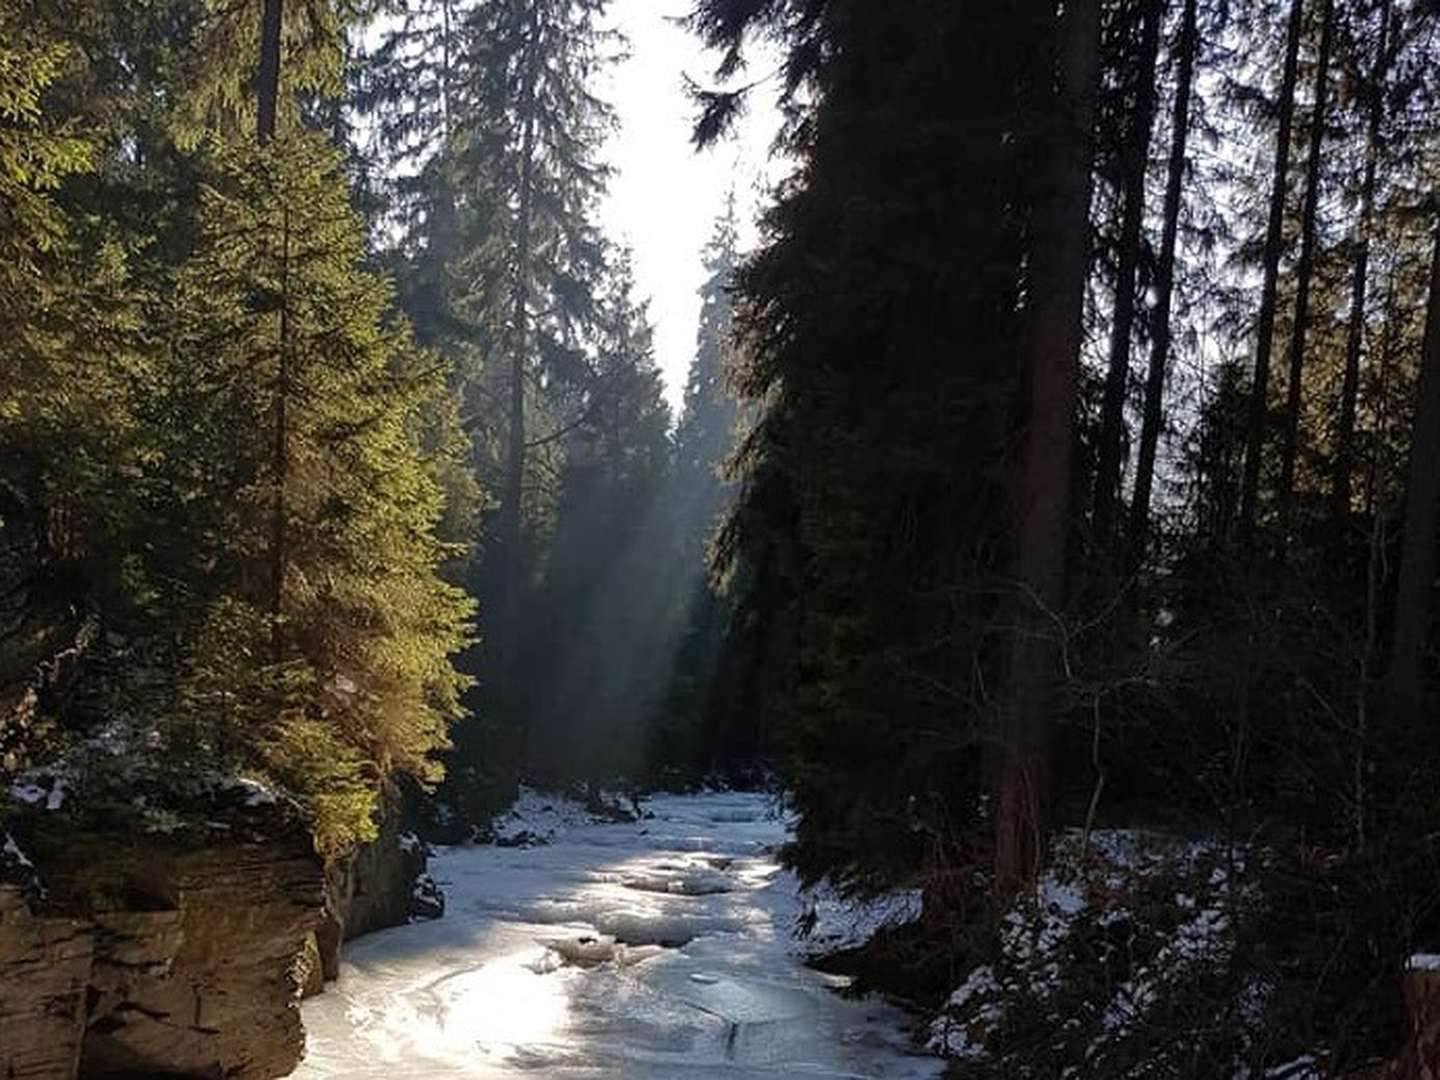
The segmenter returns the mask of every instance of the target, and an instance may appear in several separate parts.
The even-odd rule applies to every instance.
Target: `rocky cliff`
[[[0,1076],[22,1080],[165,1075],[257,1080],[289,1074],[304,1054],[304,1034],[297,1005],[300,955],[325,913],[325,874],[295,807],[252,785],[236,782],[188,785],[183,815],[173,808],[173,781],[160,802],[158,777],[131,777],[125,788],[66,793],[67,777],[34,778],[0,832],[0,1033]]]

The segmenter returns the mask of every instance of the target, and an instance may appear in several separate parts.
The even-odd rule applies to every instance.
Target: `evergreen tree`
[[[973,890],[975,876],[944,869],[974,865],[993,849],[993,821],[976,821],[996,732],[991,693],[995,618],[1007,573],[1009,456],[1016,437],[1018,308],[1035,140],[1034,114],[1023,113],[1023,73],[1037,71],[1037,31],[1049,18],[986,4],[841,5],[818,12],[805,3],[740,4],[717,0],[699,5],[692,24],[723,54],[721,77],[737,69],[747,33],[770,33],[786,48],[787,146],[802,164],[765,222],[771,240],[739,269],[740,390],[764,408],[741,451],[742,489],[718,548],[769,726],[782,750],[801,817],[787,857],[807,880],[828,876],[855,889],[879,888],[931,870],[937,894]],[[699,134],[718,133],[737,103],[733,93],[708,96]]]
[[[636,303],[627,255],[621,255],[609,275],[605,291],[597,298],[599,330],[593,375],[576,406],[582,418],[563,438],[566,445],[552,542],[544,566],[543,581],[526,610],[523,663],[528,768],[536,775],[568,780],[638,779],[648,767],[649,726],[669,667],[668,650],[676,632],[670,610],[667,544],[671,538],[664,500],[671,462],[670,416],[653,353],[652,334],[644,304]]]
[[[725,477],[726,465],[736,446],[740,413],[728,383],[736,347],[732,295],[738,262],[738,227],[733,190],[702,255],[707,276],[700,290],[701,308],[694,355],[687,375],[683,410],[676,432],[675,464],[669,501],[677,539],[672,587],[684,630],[676,649],[675,667],[658,735],[656,757],[668,767],[693,778],[742,764],[754,766],[766,750],[759,732],[761,709],[745,667],[732,664],[745,649],[729,604],[719,595],[708,571],[711,545],[735,490]]]
[[[1014,888],[1028,881],[1043,858],[1043,837],[1051,819],[1054,784],[1052,770],[1062,714],[1063,643],[1054,624],[1066,601],[1067,510],[1082,328],[1083,293],[1088,267],[1088,215],[1092,178],[1091,150],[1086,135],[1094,122],[1099,46],[1099,3],[1068,5],[1055,30],[1046,32],[1033,80],[1054,90],[1041,99],[1051,125],[1042,142],[1044,179],[1034,198],[1031,263],[1027,284],[1032,296],[1026,311],[1021,358],[1030,388],[1018,502],[1016,577],[1020,592],[1001,731],[1001,763],[997,813],[996,880],[1002,888]],[[1137,122],[1149,123],[1148,100]],[[1050,73],[1052,47],[1056,74]]]
[[[124,477],[135,465],[136,433],[132,390],[146,369],[139,330],[139,307],[126,244],[102,223],[73,214],[65,204],[62,186],[93,171],[100,160],[92,129],[57,107],[56,86],[75,69],[76,53],[26,4],[0,4],[0,307],[0,619],[0,690],[7,690],[105,600],[120,602],[124,577],[112,554],[131,521],[132,506]]]
[[[605,58],[606,37],[597,24],[604,5],[597,0],[530,0],[525,4],[487,0],[468,11],[465,25],[470,83],[466,113],[456,117],[460,174],[483,190],[486,203],[508,209],[493,220],[493,235],[461,257],[468,277],[497,284],[504,296],[503,336],[494,352],[506,365],[503,466],[495,528],[487,540],[485,557],[495,573],[485,575],[495,613],[491,640],[502,681],[531,566],[525,547],[526,456],[532,442],[550,433],[527,433],[528,400],[541,376],[562,381],[583,376],[582,339],[593,309],[593,283],[601,274],[604,253],[591,216],[607,172],[594,158],[599,143],[614,121],[607,106],[595,97],[590,83]]]
[[[1107,42],[1114,59],[1125,69],[1118,80],[1124,92],[1116,95],[1123,119],[1118,158],[1119,184],[1122,200],[1110,335],[1097,456],[1093,524],[1097,544],[1113,551],[1120,493],[1124,415],[1129,389],[1131,340],[1135,326],[1147,174],[1156,95],[1156,70],[1164,0],[1150,0],[1117,12],[1121,42]]]
[[[1156,297],[1151,330],[1151,341],[1135,479],[1128,533],[1129,567],[1133,569],[1143,563],[1149,542],[1151,501],[1173,333],[1172,316],[1175,288],[1177,244],[1191,122],[1190,117],[1198,40],[1198,0],[1184,0],[1175,50],[1177,68],[1175,94],[1172,109],[1161,239],[1156,268]]]
[[[706,278],[700,290],[701,308],[694,355],[688,371],[681,416],[676,431],[676,513],[686,548],[686,560],[698,566],[703,560],[703,550],[728,499],[722,475],[723,466],[734,446],[738,412],[727,382],[728,359],[736,346],[733,339],[734,311],[731,297],[737,265],[738,228],[733,190],[724,213],[716,222],[702,257]]]
[[[612,49],[611,35],[599,27],[604,4],[596,0],[477,0],[406,7],[371,58],[363,104],[374,117],[387,160],[395,173],[391,209],[401,240],[391,260],[402,276],[402,295],[421,337],[455,360],[477,476],[492,496],[471,589],[485,597],[483,729],[466,729],[459,752],[460,770],[475,781],[517,762],[525,740],[524,636],[532,615],[563,490],[569,434],[586,423],[597,379],[597,353],[605,316],[596,297],[608,273],[594,213],[608,171],[595,156],[614,119],[592,88]]]
[[[1288,181],[1289,158],[1295,106],[1298,60],[1303,27],[1304,0],[1292,0],[1287,24],[1286,41],[1277,108],[1278,118],[1268,216],[1262,257],[1264,278],[1255,341],[1255,358],[1247,423],[1239,526],[1241,538],[1248,545],[1253,538],[1259,509],[1261,463],[1264,452],[1269,408],[1270,366],[1276,314],[1279,267],[1284,247],[1283,232]]]
[[[464,644],[469,602],[436,574],[449,551],[434,535],[443,510],[442,492],[419,441],[419,417],[444,390],[443,370],[409,344],[404,326],[387,325],[388,288],[364,269],[363,230],[349,203],[338,156],[315,135],[298,135],[223,154],[217,183],[205,192],[199,246],[177,281],[173,334],[155,408],[168,418],[156,456],[166,464],[162,482],[185,526],[186,580],[175,584],[193,610],[194,643],[186,646],[190,685],[211,685],[205,664],[220,657],[248,657],[248,686],[273,685],[241,730],[210,732],[210,742],[247,751],[310,801],[320,842],[330,848],[367,836],[378,783],[396,770],[437,779],[431,752],[443,746],[464,684],[448,659]],[[203,694],[181,706],[198,720],[207,699]]]

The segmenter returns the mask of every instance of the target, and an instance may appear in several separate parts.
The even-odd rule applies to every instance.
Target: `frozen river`
[[[449,897],[446,918],[378,933],[347,946],[339,981],[303,1006],[310,1050],[296,1077],[604,1077],[667,1080],[790,1076],[915,1078],[940,1076],[941,1062],[912,1052],[905,1013],[877,999],[849,1000],[834,992],[837,979],[807,968],[789,936],[801,906],[792,877],[778,868],[773,853],[785,833],[763,796],[749,793],[654,798],[645,805],[653,816],[634,823],[591,825],[531,797],[523,825],[554,836],[546,846],[455,848],[439,854],[430,867]]]

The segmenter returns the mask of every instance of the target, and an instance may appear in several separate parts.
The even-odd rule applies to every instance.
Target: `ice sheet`
[[[448,894],[447,917],[372,935],[348,946],[339,981],[303,1006],[310,1051],[296,1078],[536,1077],[665,1080],[794,1077],[881,1077],[907,1080],[940,1076],[944,1063],[913,1050],[911,1018],[884,1001],[844,999],[832,989],[835,979],[805,967],[789,934],[803,908],[793,878],[779,869],[772,854],[785,838],[785,825],[761,795],[729,793],[657,797],[646,805],[655,816],[629,824],[562,823],[545,846],[524,849],[485,847],[443,850],[431,865]]]

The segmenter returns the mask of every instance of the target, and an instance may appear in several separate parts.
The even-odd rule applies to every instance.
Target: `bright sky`
[[[767,87],[759,89],[734,138],[700,154],[689,143],[694,110],[683,90],[683,73],[709,86],[716,59],[672,19],[687,14],[694,0],[612,0],[610,21],[630,39],[630,58],[615,70],[610,85],[601,92],[615,106],[623,128],[604,153],[617,171],[602,209],[602,221],[610,236],[633,247],[639,292],[651,298],[650,317],[656,328],[656,354],[667,384],[667,396],[677,414],[694,345],[703,272],[700,254],[733,184],[740,214],[742,247],[755,240],[754,218],[770,183],[780,175],[780,166],[768,163],[768,150],[780,120]],[[766,76],[772,69],[757,50],[748,79]]]

